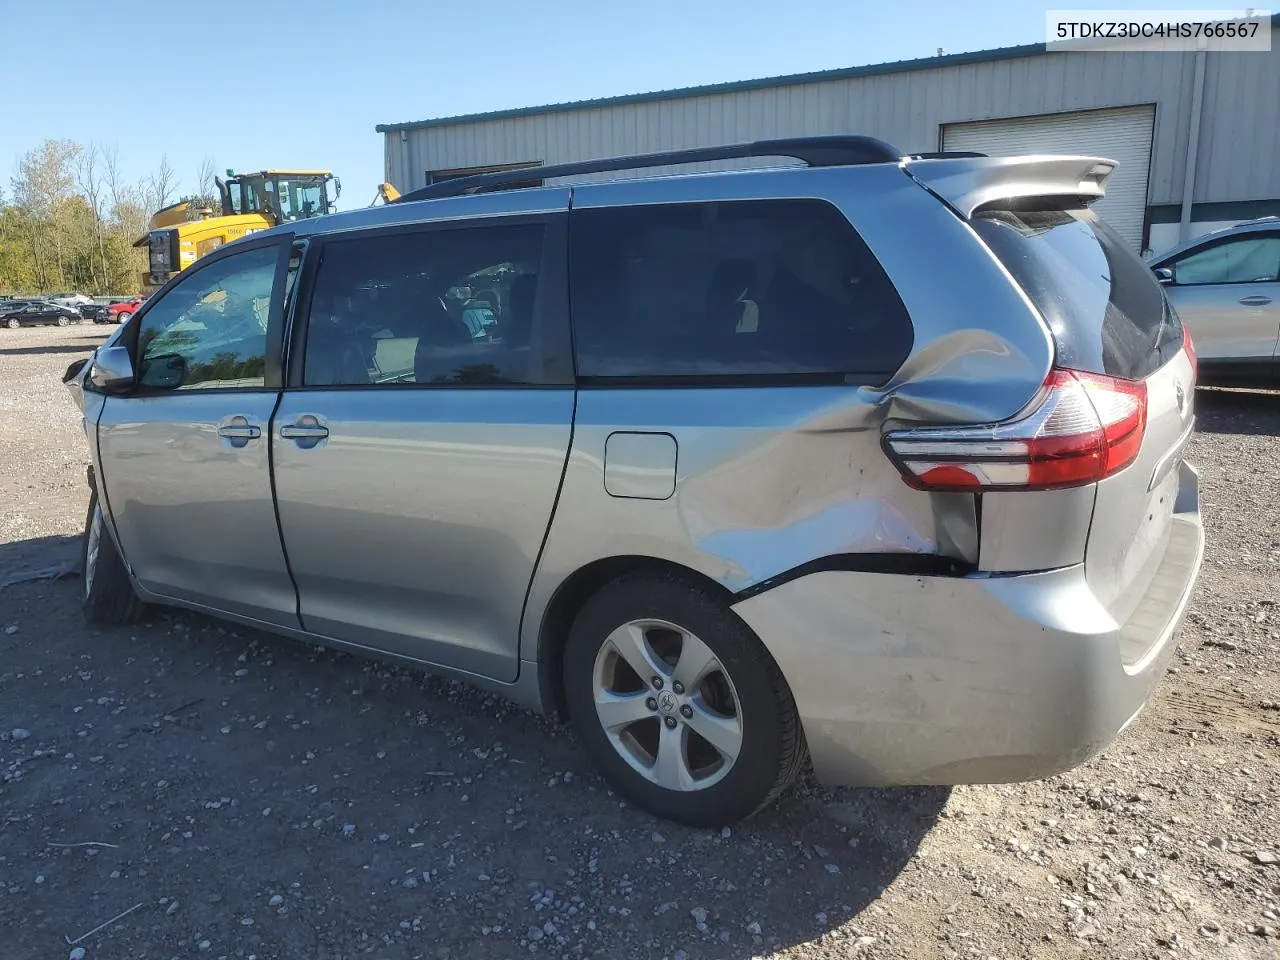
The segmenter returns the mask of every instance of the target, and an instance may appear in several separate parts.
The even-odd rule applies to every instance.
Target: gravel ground
[[[762,815],[729,831],[696,831],[658,821],[619,802],[593,773],[567,730],[456,684],[180,613],[159,611],[139,627],[104,631],[82,623],[75,577],[0,586],[0,953],[6,960],[76,958],[590,957],[747,958],[1280,957],[1280,507],[1280,394],[1200,391],[1200,431],[1192,444],[1210,536],[1208,558],[1179,651],[1152,704],[1102,757],[1060,778],[1017,786],[830,792],[806,782]],[[57,376],[105,335],[105,327],[0,331],[0,581],[73,558],[87,500],[79,419]]]

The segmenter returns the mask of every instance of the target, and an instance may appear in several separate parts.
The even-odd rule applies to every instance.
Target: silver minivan
[[[1086,157],[908,156],[867,137],[782,141],[542,168],[540,188],[502,172],[432,185],[393,204],[294,223],[230,244],[179,274],[67,380],[82,406],[93,467],[85,541],[84,611],[93,623],[127,623],[152,603],[187,607],[275,633],[418,663],[568,719],[611,785],[642,808],[691,825],[720,825],[754,813],[782,793],[808,762],[827,784],[874,785],[1019,781],[1061,772],[1099,752],[1142,708],[1170,653],[1204,550],[1195,472],[1181,457],[1192,429],[1195,361],[1181,324],[1152,273],[1090,209],[1115,164]],[[765,156],[800,162],[773,168],[608,181],[572,179],[613,170]]]

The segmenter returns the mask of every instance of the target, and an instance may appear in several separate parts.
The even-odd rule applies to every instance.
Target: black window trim
[[[420,221],[330,232],[310,236],[290,323],[284,389],[293,392],[338,391],[380,389],[411,390],[519,390],[562,389],[575,386],[569,317],[567,255],[568,245],[568,210],[458,218],[435,221]],[[544,354],[534,360],[542,367],[546,383],[427,383],[405,382],[378,384],[305,384],[303,380],[308,323],[315,282],[325,247],[330,243],[360,239],[532,224],[544,226],[543,246],[534,312],[533,328],[539,331]]]
[[[1280,230],[1271,230],[1267,229],[1238,233],[1228,236],[1215,238],[1152,263],[1152,269],[1167,268],[1173,270],[1174,278],[1171,285],[1177,287],[1230,286],[1259,283],[1280,282],[1280,270],[1272,280],[1248,280],[1201,282],[1184,283],[1177,280],[1176,264],[1182,260],[1217,247],[1248,240],[1263,239],[1271,239],[1280,240]]]
[[[916,331],[914,323],[895,282],[845,211],[829,198],[815,195],[802,196],[707,198],[614,203],[597,206],[573,207],[569,212],[568,262],[570,277],[572,273],[572,235],[574,216],[579,213],[660,206],[667,207],[715,204],[756,204],[762,202],[797,201],[818,202],[828,207],[846,223],[849,229],[876,262],[899,303],[910,332],[908,348],[896,367],[886,371],[845,372],[839,371],[791,372],[658,374],[640,375],[577,375],[577,385],[583,389],[705,389],[724,388],[841,386],[846,387],[878,387],[887,384],[909,358],[915,348]],[[574,361],[577,368],[578,350],[571,306],[570,317],[574,335]]]
[[[273,295],[269,309],[265,351],[264,384],[260,386],[199,387],[189,391],[147,387],[138,382],[130,391],[113,395],[128,398],[189,394],[197,391],[227,393],[255,393],[280,390],[282,385],[281,368],[281,352],[283,332],[283,303],[274,294],[275,289],[282,290],[288,268],[288,253],[295,237],[292,232],[260,238],[249,237],[224,245],[173,276],[144,302],[132,316],[120,335],[119,344],[128,348],[136,371],[139,365],[138,344],[140,325],[153,305],[160,301],[173,286],[229,257],[254,250],[274,246],[278,246],[276,270],[273,280]]]
[[[294,346],[295,317],[297,316],[305,294],[309,296],[311,275],[314,271],[316,242],[312,236],[303,236],[293,238],[286,261],[286,278],[288,260],[291,260],[295,249],[301,254],[297,275],[284,307],[285,313],[282,319],[281,347],[278,353],[281,390],[287,385],[287,373]]]
[[[820,371],[810,372],[766,372],[754,373],[623,375],[578,376],[578,386],[583,389],[677,389],[781,387],[819,387],[823,386],[872,387],[882,386],[897,372],[896,368],[891,372],[849,373]]]

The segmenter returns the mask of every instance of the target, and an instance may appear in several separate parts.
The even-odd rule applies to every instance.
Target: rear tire
[[[130,320],[132,315],[131,313],[121,311],[116,317],[116,322],[120,324],[126,323]]]
[[[145,605],[135,594],[126,568],[110,533],[107,529],[95,490],[91,495],[82,544],[82,609],[86,620],[90,623],[104,625],[121,625],[136,622],[145,614]]]
[[[789,687],[768,651],[745,623],[699,586],[677,577],[632,574],[609,583],[586,603],[571,628],[564,655],[565,694],[571,721],[586,751],[619,794],[651,813],[692,826],[713,828],[750,816],[775,800],[794,780],[808,758],[803,733]]]
[[[16,318],[10,318],[6,321],[8,329],[18,329],[21,325],[19,320]]]

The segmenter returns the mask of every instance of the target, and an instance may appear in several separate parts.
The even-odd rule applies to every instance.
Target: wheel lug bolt
[[[657,702],[655,698],[650,697],[646,699],[646,705],[649,710],[653,711],[657,711]]]
[[[687,719],[692,717],[693,713],[692,707],[687,704],[681,706],[680,711],[682,715]]]
[[[675,728],[677,724],[676,718],[670,716],[666,716],[664,721],[666,726],[669,728]]]
[[[677,694],[684,694],[684,687],[682,683],[678,681],[674,681],[672,689]]]
[[[663,687],[664,683],[661,677],[656,676],[652,678],[651,683],[654,689],[661,690]]]

